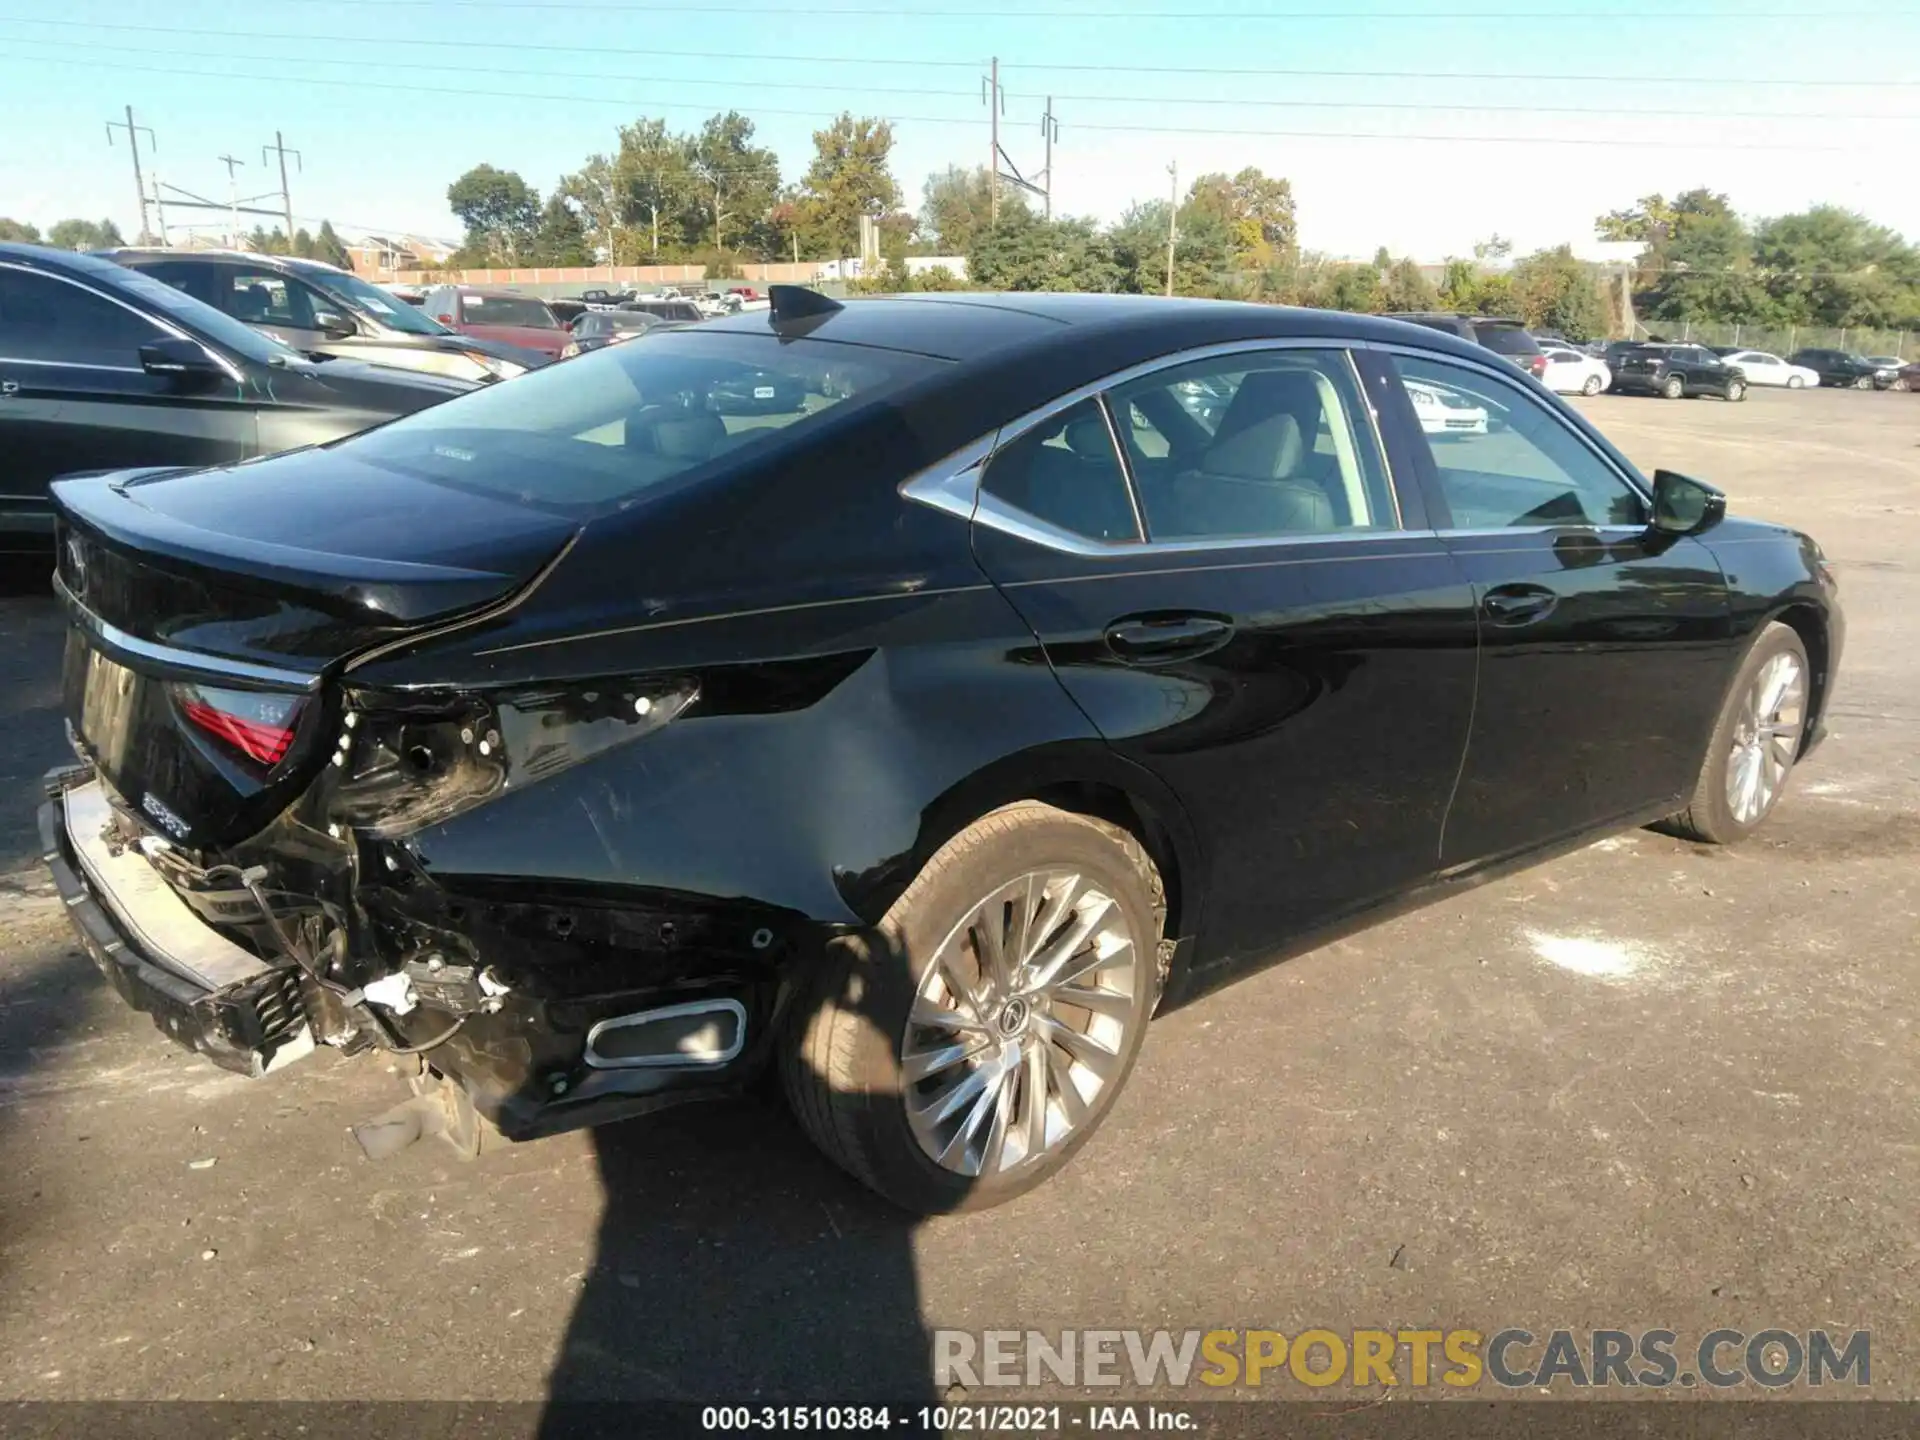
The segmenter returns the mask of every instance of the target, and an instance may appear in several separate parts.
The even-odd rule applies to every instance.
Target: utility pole
[[[1058,122],[1052,111],[1052,96],[1046,99],[1046,108],[1041,124],[1045,141],[1045,159],[1041,174],[1044,180],[1043,196],[1046,220],[1051,221],[1051,192],[1053,180],[1051,165],[1053,145],[1058,135]]]
[[[163,247],[169,245],[165,215],[162,182],[156,167],[153,177],[153,195],[159,243]]]
[[[281,132],[276,130],[274,147],[262,146],[263,167],[269,152],[277,153],[278,157],[281,196],[285,215],[288,253],[291,253],[294,227],[285,161],[287,155],[291,153],[295,157],[297,169],[304,171],[301,152],[284,146]]]
[[[998,182],[1001,150],[998,138],[998,122],[1003,103],[998,79],[998,61],[996,56],[990,61],[990,76],[986,97],[990,113],[990,153],[988,170],[990,193],[990,224],[997,229],[999,202],[999,186]]]
[[[239,249],[239,198],[237,194],[237,169],[243,166],[245,162],[229,155],[221,155],[218,159],[226,165],[229,171],[230,191],[230,223],[229,244],[231,248]]]
[[[1170,177],[1170,198],[1165,289],[1166,296],[1171,297],[1173,293],[1175,251],[1177,240],[1177,209],[1178,201],[1177,160],[1167,166]]]
[[[139,207],[139,226],[141,234],[136,239],[136,243],[147,234],[147,196],[138,147],[138,134],[143,131],[148,135],[150,148],[157,150],[157,142],[150,127],[136,126],[131,106],[125,106],[125,122],[106,122],[106,128],[110,143],[114,143],[114,133],[116,129],[124,129],[128,132]]]

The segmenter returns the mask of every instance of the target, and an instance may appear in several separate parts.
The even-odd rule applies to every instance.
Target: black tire
[[[1662,384],[1660,392],[1663,397],[1669,400],[1676,400],[1684,397],[1686,393],[1686,386],[1682,377],[1675,375],[1667,378]]]
[[[1858,376],[1852,382],[1852,388],[1863,391],[1872,388],[1872,379],[1868,376]]]
[[[1795,375],[1789,377],[1786,383],[1787,388],[1792,389],[1799,389],[1804,388],[1805,382],[1802,377]]]
[[[1727,799],[1727,773],[1735,730],[1745,698],[1761,668],[1778,653],[1796,654],[1810,683],[1811,675],[1806,649],[1798,634],[1788,625],[1770,622],[1755,640],[1727,692],[1688,807],[1655,827],[1686,839],[1713,844],[1733,844],[1746,838],[1765,823],[1791,779],[1790,769],[1767,809],[1748,823],[1734,818]],[[1800,744],[1804,747],[1805,733],[1803,728]]]
[[[1724,399],[1731,404],[1745,401],[1747,390],[1747,386],[1743,379],[1734,378],[1727,382],[1724,392]]]
[[[1158,871],[1137,839],[1115,825],[1033,801],[1022,801],[991,812],[957,834],[934,854],[873,933],[831,945],[810,992],[800,996],[781,1049],[781,1076],[790,1105],[806,1133],[832,1161],[888,1200],[916,1214],[986,1209],[1032,1189],[1063,1167],[1099,1126],[1124,1084],[1139,1050],[1160,986],[1158,951],[1165,917],[1164,891]],[[1030,1160],[991,1176],[970,1178],[941,1167],[919,1146],[907,1117],[900,1051],[914,997],[941,942],[984,896],[1025,872],[1069,864],[1093,878],[1117,901],[1134,937],[1134,1005],[1117,1068],[1070,1135]]]
[[[1594,396],[1599,394],[1603,388],[1598,375],[1590,375],[1582,385],[1581,393],[1586,396]]]

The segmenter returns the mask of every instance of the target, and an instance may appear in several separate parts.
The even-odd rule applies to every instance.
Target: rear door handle
[[[1556,607],[1559,597],[1557,593],[1544,587],[1524,584],[1497,586],[1483,596],[1482,606],[1491,624],[1503,626],[1523,626],[1544,619]]]
[[[1209,653],[1225,645],[1233,637],[1234,625],[1229,619],[1211,615],[1174,614],[1161,616],[1141,616],[1116,621],[1107,628],[1105,636],[1109,651],[1117,658],[1128,663],[1147,665],[1171,663]]]

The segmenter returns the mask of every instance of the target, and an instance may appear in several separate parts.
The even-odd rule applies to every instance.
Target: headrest
[[[1065,445],[1076,455],[1088,459],[1111,459],[1113,453],[1110,435],[1104,420],[1098,417],[1086,417],[1070,423],[1064,430]]]
[[[655,421],[651,426],[655,451],[663,457],[686,460],[703,460],[710,457],[727,436],[725,425],[719,416],[709,413],[692,413]]]
[[[1200,467],[1206,474],[1238,479],[1268,481],[1289,477],[1300,462],[1305,448],[1299,423],[1290,413],[1269,415],[1240,429],[1226,439],[1217,441],[1207,450]]]

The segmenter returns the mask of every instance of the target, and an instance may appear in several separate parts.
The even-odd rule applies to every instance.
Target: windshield
[[[467,324],[476,324],[551,329],[561,328],[557,319],[543,301],[532,297],[488,295],[463,292],[461,296],[461,317]]]
[[[918,355],[762,335],[663,330],[644,345],[613,346],[467,395],[339,443],[353,458],[447,485],[575,515],[623,508],[668,481],[807,423],[826,409],[871,403],[944,364]]]
[[[305,276],[355,309],[367,314],[378,323],[405,333],[424,335],[444,335],[454,333],[414,306],[353,274],[346,272],[317,275],[304,271]]]
[[[157,310],[237,355],[264,364],[296,361],[305,366],[308,362],[304,355],[165,282],[132,270],[124,270],[109,281],[123,290],[140,297]]]

